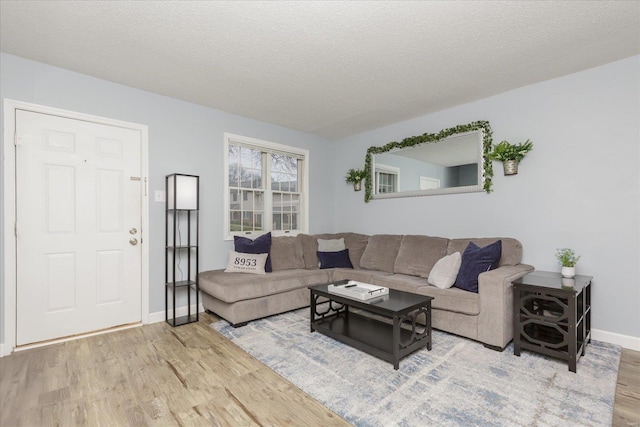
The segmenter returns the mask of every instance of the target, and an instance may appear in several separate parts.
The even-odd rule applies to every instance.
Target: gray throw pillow
[[[338,252],[342,251],[346,249],[344,238],[338,239],[318,239],[318,252]]]
[[[462,257],[459,251],[438,260],[430,272],[428,278],[428,283],[442,289],[447,289],[453,286],[455,282],[461,265]]]

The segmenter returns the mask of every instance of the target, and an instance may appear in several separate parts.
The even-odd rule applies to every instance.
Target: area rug
[[[481,343],[434,330],[432,351],[422,349],[401,360],[399,370],[395,371],[391,364],[345,345],[317,332],[310,333],[308,308],[251,322],[246,327],[234,328],[224,321],[212,323],[213,328],[350,423],[356,426],[611,426],[615,391],[621,347],[593,340],[587,347],[586,355],[579,360],[576,373],[569,372],[566,362],[523,350],[520,357],[514,356],[512,345],[500,352],[485,348]]]

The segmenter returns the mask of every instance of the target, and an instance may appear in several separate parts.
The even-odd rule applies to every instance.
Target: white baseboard
[[[636,337],[595,329],[591,329],[591,335],[592,339],[622,346],[624,348],[633,350],[640,351],[640,337]]]
[[[165,310],[157,312],[151,313],[149,315],[149,324],[154,323],[165,321]],[[188,314],[187,306],[186,306],[176,308],[176,317],[184,316]],[[199,313],[206,311],[205,310],[201,303],[198,308]],[[195,304],[191,306],[191,312],[195,314],[195,308],[196,308]],[[172,310],[169,310],[169,317],[173,317],[172,314]]]
[[[596,329],[592,329],[592,339],[622,346],[623,348],[640,351],[640,337],[634,337]],[[149,313],[149,324],[165,321],[165,311],[159,311],[161,312]],[[4,343],[0,343],[0,357],[8,356],[10,354],[5,354],[5,349],[8,348]],[[177,316],[182,316],[187,314],[187,307],[184,306],[177,309]],[[204,308],[201,304],[199,307],[199,312],[205,312]],[[195,311],[195,305],[192,306],[192,311]],[[172,314],[170,310],[170,315]]]

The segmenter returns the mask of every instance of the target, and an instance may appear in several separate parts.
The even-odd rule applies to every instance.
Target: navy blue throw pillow
[[[349,257],[349,253],[348,249],[336,252],[322,252],[318,251],[317,254],[320,261],[320,269],[335,268],[353,268],[352,264]]]
[[[479,247],[472,242],[469,243],[462,255],[462,260],[460,269],[454,285],[456,287],[471,292],[478,293],[478,278],[479,274],[496,268],[501,257],[502,245],[501,239],[495,242],[482,248]]]
[[[271,233],[270,232],[258,237],[254,240],[244,237],[234,236],[234,244],[236,252],[252,254],[270,253],[271,241]],[[272,272],[270,254],[267,258],[265,268],[265,272]]]

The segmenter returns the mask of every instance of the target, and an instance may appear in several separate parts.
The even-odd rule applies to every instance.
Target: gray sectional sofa
[[[513,339],[512,316],[512,281],[532,271],[532,266],[520,263],[523,250],[520,242],[512,238],[490,238],[450,239],[420,235],[365,235],[352,233],[310,235],[302,234],[290,237],[276,237],[272,239],[270,254],[273,272],[262,275],[239,273],[226,273],[222,270],[205,271],[198,274],[204,308],[227,320],[235,326],[240,326],[252,320],[304,307],[309,306],[309,292],[307,286],[346,279],[366,282],[395,289],[432,296],[432,323],[434,328],[477,340],[490,347],[502,349]],[[439,259],[455,252],[463,253],[470,241],[481,247],[502,239],[502,254],[497,268],[480,274],[478,278],[478,294],[457,288],[441,289],[426,283],[429,272]],[[343,238],[354,269],[342,268],[319,269],[318,239],[337,239]]]

